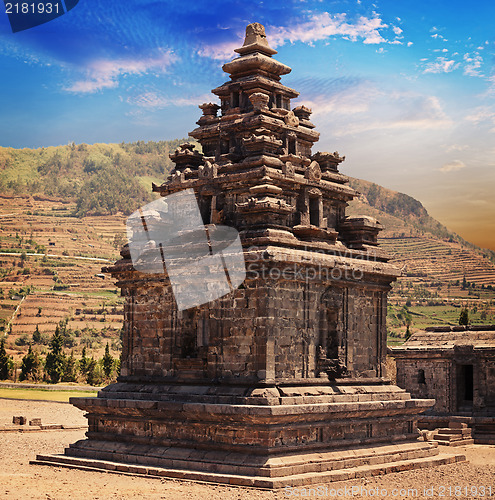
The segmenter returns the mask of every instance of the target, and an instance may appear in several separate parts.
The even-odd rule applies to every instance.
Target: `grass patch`
[[[35,400],[43,400],[59,402],[69,402],[69,397],[96,397],[98,391],[67,391],[49,390],[25,388],[0,388],[0,399],[12,399]]]

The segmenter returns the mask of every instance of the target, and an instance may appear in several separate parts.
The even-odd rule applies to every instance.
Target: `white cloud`
[[[444,148],[447,153],[455,151],[459,152],[460,151],[464,151],[470,148],[469,147],[468,145],[455,144],[451,144],[453,145],[443,145]]]
[[[407,47],[409,47],[413,45],[413,42],[408,42],[407,45]]]
[[[483,62],[483,58],[477,53],[472,54],[466,53],[463,58],[467,63],[464,68],[464,74],[468,76],[474,76],[478,77],[483,76],[479,70],[481,67]]]
[[[209,94],[205,94],[198,96],[175,98],[166,96],[160,93],[149,91],[151,92],[145,92],[136,96],[127,98],[127,102],[143,108],[157,109],[161,109],[171,105],[179,106],[198,105],[205,102],[210,102],[213,97]]]
[[[239,40],[235,42],[230,41],[202,47],[197,50],[198,55],[205,57],[208,57],[212,59],[225,61],[233,58],[236,54],[233,49],[239,48],[243,43],[241,38],[239,36]]]
[[[379,17],[360,17],[354,22],[348,22],[345,13],[331,15],[326,12],[313,15],[308,20],[287,26],[266,26],[267,37],[270,45],[274,48],[290,43],[300,42],[309,44],[335,36],[340,36],[354,42],[361,39],[363,44],[377,44],[387,42],[379,31],[388,27]],[[239,41],[235,42],[222,43],[214,45],[201,47],[197,50],[199,55],[216,59],[224,60],[233,56],[233,50],[243,44],[239,36]]]
[[[434,33],[433,35],[430,35],[432,38],[441,40],[445,42],[449,41],[443,36],[438,33]]]
[[[309,21],[286,27],[273,27],[267,28],[267,35],[272,46],[276,47],[285,44],[287,41],[291,43],[300,41],[304,43],[309,43],[328,38],[332,36],[348,36],[350,40],[355,41],[362,37],[364,44],[373,44],[382,43],[386,41],[381,35],[379,30],[387,27],[379,17],[368,18],[363,16],[359,17],[355,23],[350,23],[346,21],[346,14],[338,14],[332,15],[326,12],[311,16]]]
[[[368,82],[363,82],[358,84],[331,94],[317,94],[310,98],[306,92],[306,99],[302,99],[298,104],[302,104],[313,110],[313,116],[324,115],[354,115],[368,112],[371,103],[375,101],[382,93],[373,85]]]
[[[475,108],[471,114],[465,117],[466,120],[475,124],[480,124],[486,122],[494,126],[490,131],[495,133],[495,110],[491,107],[487,106],[487,107],[480,106],[482,107]]]
[[[493,97],[491,96],[495,95],[495,75],[493,75],[485,79],[489,82],[489,87],[485,94],[486,96]]]
[[[459,67],[459,63],[457,63],[453,60],[449,60],[444,57],[437,57],[437,59],[433,62],[428,63],[423,73],[447,73],[453,71]]]
[[[434,96],[425,96],[411,93],[389,92],[381,91],[368,85],[363,85],[330,97],[324,96],[315,97],[310,101],[303,101],[302,103],[315,109],[314,116],[320,116],[319,120],[325,120],[332,117],[332,122],[336,119],[342,122],[332,133],[338,136],[343,136],[368,132],[400,130],[418,131],[450,128],[454,122],[445,114],[438,98]],[[341,121],[338,116],[344,114],[351,115]]]
[[[151,71],[164,72],[169,65],[178,60],[178,59],[171,51],[162,49],[161,53],[158,57],[137,59],[138,58],[120,59],[101,59],[91,62],[86,69],[86,78],[75,82],[71,86],[64,89],[69,92],[80,93],[92,93],[107,88],[116,88],[119,84],[119,77],[132,74],[145,74]]]
[[[446,163],[440,168],[438,170],[443,173],[446,173],[460,170],[466,167],[465,163],[459,160],[456,160]]]
[[[403,31],[401,28],[397,27],[393,27],[393,30],[396,35],[400,35]]]

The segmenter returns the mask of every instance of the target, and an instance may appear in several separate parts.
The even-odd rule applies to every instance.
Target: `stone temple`
[[[416,332],[401,346],[392,348],[392,354],[395,358],[397,367],[397,383],[416,397],[435,399],[435,405],[421,416],[419,423],[420,429],[447,429],[450,422],[463,423],[470,427],[475,444],[495,444],[495,325],[471,325],[467,326],[439,326]]]
[[[152,189],[163,197],[193,189],[205,227],[230,226],[239,232],[247,268],[246,279],[238,288],[208,303],[182,310],[177,307],[168,272],[151,274],[139,271],[133,264],[128,246],[123,248],[121,260],[107,270],[116,279],[126,301],[121,375],[116,383],[100,391],[97,398],[72,398],[71,403],[87,412],[89,427],[86,439],[71,445],[62,456],[38,456],[37,462],[274,488],[324,482],[457,461],[463,456],[439,455],[436,443],[418,441],[417,416],[434,404],[432,399],[412,399],[406,391],[392,384],[385,374],[387,293],[399,272],[376,245],[380,224],[369,217],[346,217],[346,205],[357,194],[337,168],[344,159],[337,153],[311,152],[319,136],[310,120],[311,110],[301,105],[291,110],[291,101],[300,94],[280,82],[292,69],[272,58],[276,53],[267,42],[263,26],[257,23],[247,26],[244,45],[235,51],[240,55],[222,67],[231,79],[212,91],[222,104],[205,103],[200,106],[203,113],[191,135],[201,144],[202,154],[186,143],[170,156],[176,165],[167,182]],[[189,267],[189,282],[205,285],[199,267]]]

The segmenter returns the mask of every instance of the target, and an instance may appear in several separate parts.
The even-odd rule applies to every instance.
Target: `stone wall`
[[[452,396],[452,386],[449,382],[452,376],[452,364],[450,360],[428,359],[396,359],[397,373],[397,385],[408,390],[413,398],[427,398],[436,400],[433,411],[440,412],[449,412],[455,405],[455,392]]]
[[[122,289],[126,300],[122,373],[123,377],[165,378],[179,376],[183,379],[231,380],[244,382],[306,379],[318,377],[321,371],[317,361],[321,351],[326,359],[341,359],[352,377],[379,377],[384,375],[381,361],[385,347],[386,290],[364,281],[358,282],[334,281],[317,279],[304,281],[295,277],[309,275],[300,267],[290,267],[288,263],[269,262],[263,272],[259,264],[256,273],[251,267],[251,274],[240,288],[214,302],[183,311],[177,311],[170,286],[167,282],[137,281]],[[294,271],[293,276],[288,276],[287,269]]]

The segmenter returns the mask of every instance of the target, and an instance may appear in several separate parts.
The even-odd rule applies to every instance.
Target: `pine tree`
[[[87,383],[92,386],[96,386],[102,381],[101,370],[100,366],[99,366],[97,361],[92,357],[89,360],[88,364],[86,380]]]
[[[45,364],[45,372],[48,376],[51,383],[58,383],[60,380],[64,372],[66,362],[66,358],[62,348],[63,344],[63,339],[60,333],[58,325],[50,343],[50,352],[47,354]]]
[[[13,361],[11,357],[7,355],[5,348],[5,340],[3,337],[0,342],[0,380],[4,380],[8,378],[12,370],[13,366]]]
[[[66,360],[64,371],[62,377],[62,382],[77,382],[77,365],[76,361],[74,357],[73,350],[70,355]]]
[[[86,347],[83,347],[81,360],[80,358],[79,363],[79,370],[81,374],[85,377],[87,374],[88,369],[89,359],[86,355]]]
[[[407,323],[406,328],[405,339],[407,340],[411,337],[412,333],[410,331],[410,325],[408,324]]]
[[[30,378],[34,380],[38,380],[41,365],[41,361],[39,356],[37,352],[33,351],[31,344],[29,346],[28,353],[23,357],[21,365],[21,372],[20,379],[21,381]]]
[[[466,325],[466,327],[469,323],[469,312],[467,308],[463,308],[460,313],[459,320],[459,325]]]
[[[102,359],[103,372],[108,379],[111,375],[114,367],[115,361],[113,357],[111,356],[108,341],[105,349],[105,353]]]
[[[39,328],[37,324],[34,332],[33,333],[32,338],[34,343],[39,344],[41,343],[41,333],[39,332]]]

